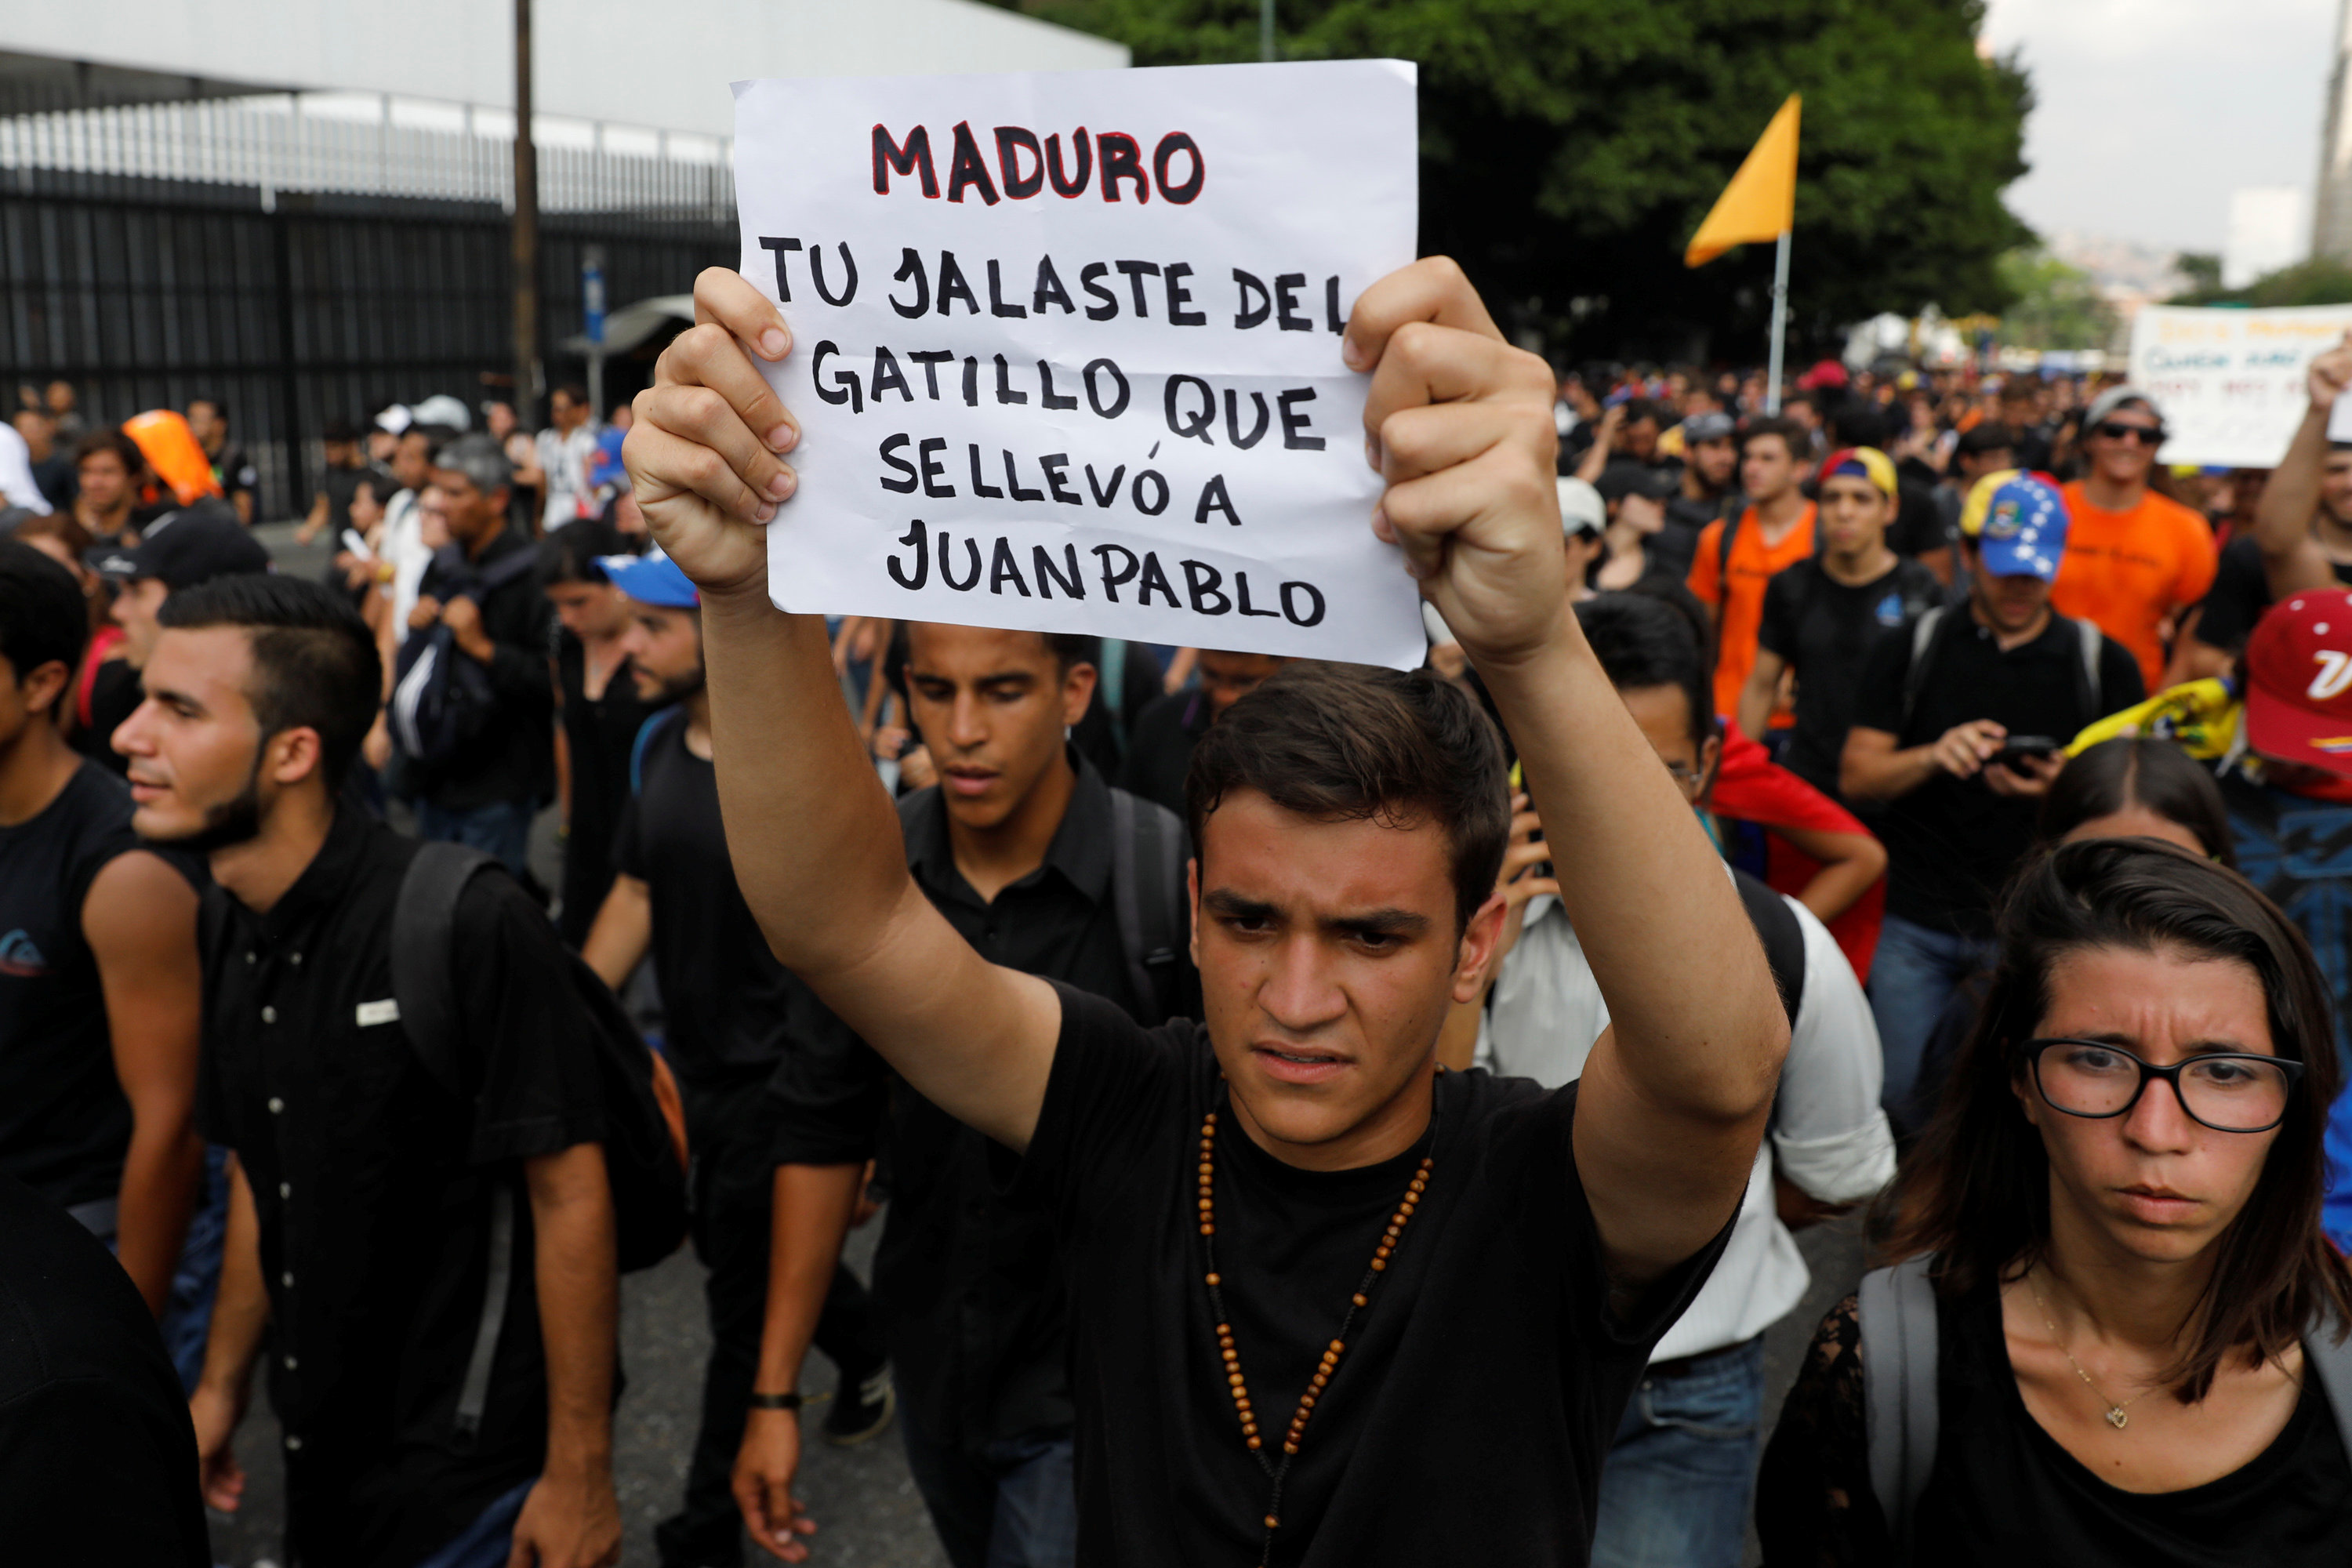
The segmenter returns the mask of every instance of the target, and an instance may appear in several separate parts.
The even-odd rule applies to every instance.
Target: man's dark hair
[[[609,578],[600,562],[603,557],[633,552],[616,528],[603,520],[583,518],[565,525],[541,541],[539,583],[543,587],[560,584],[608,584]]]
[[[228,409],[225,402],[218,396],[206,393],[197,393],[185,398],[185,406],[191,410],[199,404],[211,407],[225,426],[229,422]]]
[[[1993,450],[2013,450],[2017,443],[2017,433],[2010,425],[1985,419],[1960,435],[1956,444],[1956,454],[1977,458]]]
[[[70,676],[79,667],[89,633],[89,610],[80,587],[70,572],[43,552],[16,539],[0,540],[0,657],[5,657],[18,686],[37,668],[51,662],[62,663]]]
[[[1499,738],[1475,699],[1424,669],[1412,672],[1301,660],[1286,665],[1234,704],[1196,744],[1186,782],[1186,811],[1193,845],[1202,847],[1206,821],[1229,794],[1254,789],[1285,810],[1321,821],[1370,820],[1405,829],[1433,820],[1449,840],[1459,932],[1493,891],[1509,829],[1509,789]]]
[[[1622,425],[1628,427],[1646,418],[1662,428],[1670,423],[1664,406],[1659,401],[1645,397],[1636,397],[1626,400],[1622,416]]]
[[[1799,422],[1783,415],[1760,416],[1747,421],[1738,432],[1738,447],[1743,458],[1749,444],[1759,438],[1769,436],[1778,437],[1793,459],[1801,463],[1811,460],[1812,449],[1810,432]]]
[[[360,427],[347,419],[331,418],[324,422],[321,431],[321,441],[330,444],[356,444],[362,438]]]
[[[1678,687],[1686,698],[1690,739],[1701,747],[1716,731],[1705,646],[1688,619],[1673,605],[1645,595],[1613,592],[1579,604],[1575,610],[1587,640],[1612,685],[1621,691]]]
[[[274,574],[244,574],[220,577],[168,596],[158,614],[158,623],[167,630],[233,627],[248,632],[255,675],[247,695],[265,737],[296,728],[311,727],[320,737],[323,778],[331,795],[340,789],[382,702],[382,663],[372,635],[347,598],[318,582]]]
[[[1070,669],[1080,664],[1091,665],[1099,670],[1102,662],[1101,641],[1099,637],[1066,634],[1043,634],[1048,649],[1055,658],[1058,672],[1066,676]]]
[[[576,383],[565,382],[551,388],[551,396],[561,395],[575,405],[584,407],[590,406],[590,400],[585,387]]]
[[[138,446],[118,427],[107,426],[90,431],[80,438],[74,448],[73,460],[76,468],[89,458],[102,452],[112,452],[121,461],[128,475],[135,479],[146,471],[145,458]]]
[[[1893,410],[1862,399],[1852,399],[1839,405],[1828,417],[1827,424],[1832,447],[1864,447],[1885,448],[1897,432],[1899,416]]]

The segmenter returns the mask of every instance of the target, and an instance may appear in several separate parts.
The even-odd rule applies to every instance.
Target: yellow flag
[[[1776,239],[1792,227],[1801,107],[1801,96],[1792,93],[1779,110],[1690,242],[1685,259],[1688,268],[1700,267],[1737,245]]]

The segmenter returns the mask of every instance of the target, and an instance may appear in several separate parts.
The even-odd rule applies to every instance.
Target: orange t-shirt
[[[2061,614],[2091,620],[2136,657],[2148,691],[2158,689],[2166,660],[2164,626],[2169,616],[2202,600],[2215,580],[2219,550],[2203,516],[2149,489],[2129,511],[2110,511],[2088,503],[2081,480],[2063,487],[2070,521],[2066,549],[2051,595],[2051,605]]]
[[[1698,542],[1685,585],[1715,612],[1718,634],[1718,658],[1714,679],[1714,697],[1717,716],[1736,715],[1739,695],[1755,662],[1766,585],[1773,574],[1813,554],[1816,508],[1809,501],[1796,525],[1774,546],[1767,548],[1754,506],[1741,513],[1728,558],[1727,583],[1718,582],[1723,521],[1706,524]],[[1794,721],[1790,712],[1778,709],[1771,717],[1771,727],[1783,728]]]

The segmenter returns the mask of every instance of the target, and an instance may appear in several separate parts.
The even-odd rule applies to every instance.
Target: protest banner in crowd
[[[1409,666],[1424,651],[1413,585],[1369,527],[1381,483],[1367,463],[1360,421],[1369,379],[1343,366],[1339,335],[1356,297],[1414,255],[1417,191],[1413,67],[1361,61],[1018,75],[758,81],[737,85],[736,171],[744,275],[777,300],[794,333],[793,353],[768,373],[802,426],[799,492],[771,533],[771,594],[791,611],[869,615]]]
[[[2352,305],[2253,310],[2144,306],[2134,321],[2130,357],[2130,382],[2154,397],[2163,410],[2168,437],[2159,455],[2162,462],[2266,469],[2278,464],[2307,405],[2305,374],[2313,356],[2336,343],[2352,322]]]

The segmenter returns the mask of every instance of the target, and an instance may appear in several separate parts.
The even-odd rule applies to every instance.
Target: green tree
[[[1423,249],[1458,258],[1511,326],[1538,330],[1556,349],[1577,354],[1762,356],[1773,247],[1753,245],[1694,271],[1680,260],[1686,240],[1787,93],[1805,95],[1791,293],[1793,337],[1804,348],[1830,346],[1845,322],[1888,309],[1996,310],[2007,302],[1998,258],[2031,237],[2000,204],[2001,188],[2023,172],[2021,132],[2032,96],[2021,66],[1977,55],[1981,0],[1281,0],[1279,43],[1285,58],[1405,58],[1420,67]],[[1258,47],[1256,0],[1018,0],[1017,9],[1127,42],[1144,65],[1255,59]]]
[[[2226,289],[2221,286],[2219,258],[2185,254],[2178,258],[2175,264],[2189,280],[2190,287],[2171,299],[2170,303],[2192,305],[2236,305],[2263,308],[2352,303],[2352,267],[2339,259],[2319,256],[2263,276],[2242,289]],[[2196,264],[2210,261],[2210,268]]]
[[[2117,331],[2118,318],[2088,273],[2062,260],[2037,245],[2015,249],[2001,258],[1998,268],[2003,288],[2015,300],[2002,314],[1998,336],[2004,344],[2042,350],[2075,350],[2109,347]]]

